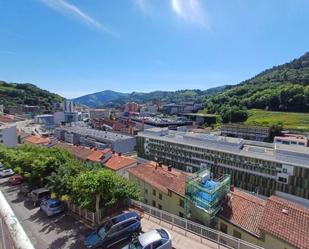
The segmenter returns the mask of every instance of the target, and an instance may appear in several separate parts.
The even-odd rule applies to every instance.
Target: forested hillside
[[[159,99],[163,102],[168,102],[168,103],[185,101],[189,101],[202,102],[207,97],[213,94],[220,92],[229,86],[219,86],[221,87],[212,88],[204,91],[200,90],[189,90],[167,91],[155,91],[147,93],[141,92],[124,93],[116,92],[108,90],[79,97],[73,100],[78,104],[82,104],[86,105],[90,107],[111,107],[118,106],[122,105],[127,102],[136,102],[142,104],[150,101]]]
[[[205,102],[205,107],[209,113],[216,113],[221,115],[224,122],[232,122],[245,121],[248,115],[247,109],[255,108],[276,111],[309,112],[309,53],[306,54],[297,59],[285,64],[271,68],[257,75],[256,76],[220,93],[207,98]]]
[[[19,104],[45,106],[47,110],[51,110],[53,102],[58,102],[64,101],[62,97],[58,95],[45,90],[43,90],[32,84],[26,83],[28,84],[9,83],[3,82],[5,81],[0,81],[0,104],[3,104],[5,106],[14,106]]]

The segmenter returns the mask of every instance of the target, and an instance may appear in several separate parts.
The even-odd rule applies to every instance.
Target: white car
[[[169,233],[166,229],[156,229],[147,232],[139,236],[127,245],[121,249],[168,249],[172,249],[172,244],[171,237]]]
[[[11,176],[15,174],[13,170],[11,169],[3,169],[5,170],[1,170],[0,173],[0,177],[7,177]]]

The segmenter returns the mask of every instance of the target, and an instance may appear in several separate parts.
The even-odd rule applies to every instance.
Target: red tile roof
[[[10,115],[0,115],[0,122],[4,123],[8,123],[15,122],[14,116]]]
[[[66,143],[61,142],[56,145],[56,146],[63,149],[67,150],[68,152],[72,154],[78,158],[82,160],[87,160],[87,158],[91,155],[93,151],[90,149],[82,146],[78,146]]]
[[[87,158],[87,160],[95,162],[101,162],[104,156],[104,155],[101,150],[95,150],[97,151],[92,151],[92,152]]]
[[[263,214],[264,207],[266,203],[266,201],[249,194],[236,189],[235,188],[234,192],[230,192],[230,200],[224,204],[222,209],[220,212],[220,217],[239,227],[244,230],[245,230],[253,235],[258,237],[260,236],[260,232],[258,228],[259,223]]]
[[[298,248],[303,249],[309,249],[309,208],[306,208],[283,199],[276,196],[271,196],[267,201],[259,227],[262,230],[272,235],[285,241]]]
[[[136,159],[135,159],[128,157],[116,155],[113,155],[105,164],[106,167],[112,170],[116,171],[133,165],[137,163]]]
[[[155,187],[161,191],[167,194],[169,189],[170,190],[182,196],[186,195],[185,194],[185,184],[186,174],[172,169],[172,171],[168,171],[168,169],[166,166],[158,167],[154,164],[147,163],[149,164],[142,164],[135,167],[128,169],[129,173],[130,173],[142,180]]]
[[[46,138],[38,136],[32,135],[29,136],[24,139],[26,143],[32,144],[35,145],[47,145],[51,142],[50,138]]]

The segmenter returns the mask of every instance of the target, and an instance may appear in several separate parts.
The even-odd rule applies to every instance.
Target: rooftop
[[[172,171],[168,171],[168,168],[165,166],[160,167],[153,163],[148,163],[144,164],[141,164],[128,170],[130,173],[146,182],[151,185],[154,186],[161,191],[168,194],[168,189],[182,196],[185,196],[185,186],[186,174],[182,172],[172,169]]]
[[[135,159],[128,157],[116,155],[113,155],[105,164],[105,166],[110,169],[116,171],[125,168],[129,166],[131,166],[137,163],[137,162]]]
[[[109,149],[100,150],[96,150],[81,146],[78,146],[62,142],[59,142],[56,146],[59,148],[65,149],[66,150],[73,155],[82,160],[87,160],[101,163],[107,153],[111,153],[111,150]]]
[[[220,217],[245,230],[255,236],[260,238],[260,231],[258,227],[263,214],[263,210],[266,203],[266,201],[252,195],[236,189],[232,192],[230,192],[230,198],[229,203],[223,204],[223,208],[220,213]]]
[[[27,143],[35,145],[49,145],[47,144],[51,143],[51,139],[50,138],[42,137],[34,135],[29,135],[31,136],[28,136],[23,140]]]
[[[267,201],[264,210],[259,227],[259,229],[271,234],[285,241],[298,248],[303,249],[308,249],[309,235],[309,209],[302,206],[298,205],[276,196],[271,196]]]
[[[132,137],[130,136],[125,135],[111,132],[98,130],[90,128],[84,127],[75,126],[73,127],[62,127],[57,129],[63,130],[67,131],[66,132],[79,134],[79,135],[92,137],[98,139],[115,141],[120,140],[132,139]]]

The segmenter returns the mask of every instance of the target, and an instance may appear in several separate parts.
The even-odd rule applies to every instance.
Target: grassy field
[[[273,112],[264,110],[252,109],[253,110],[249,110],[249,117],[245,123],[245,124],[252,125],[264,125],[266,126],[274,124],[278,122],[282,123],[285,129],[301,131],[309,131],[309,113],[303,113],[281,112]]]

